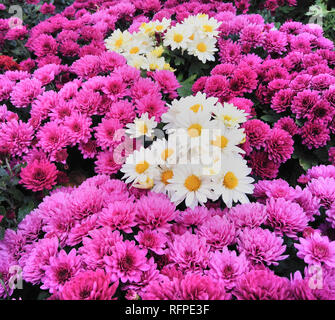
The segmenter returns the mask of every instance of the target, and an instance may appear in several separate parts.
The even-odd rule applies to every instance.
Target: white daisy
[[[127,57],[127,62],[130,66],[135,67],[135,68],[149,71],[149,66],[148,61],[146,57],[142,55],[132,55]]]
[[[220,122],[224,124],[225,126],[233,128],[238,126],[242,123],[246,122],[247,120],[247,113],[243,110],[241,110],[236,107],[232,104],[226,103],[222,106],[219,102],[215,107],[213,111],[215,119]]]
[[[174,170],[175,166],[160,165],[159,168],[159,174],[156,175],[154,181],[154,185],[152,189],[152,191],[156,192],[157,193],[168,193],[169,197],[171,195],[171,191],[168,190],[167,187],[170,183],[169,181],[173,178],[174,174]]]
[[[127,124],[126,127],[128,128],[125,132],[132,138],[138,138],[142,136],[146,136],[152,139],[154,130],[153,129],[157,126],[157,122],[155,120],[154,122],[154,117],[153,117],[149,119],[148,114],[149,113],[143,113],[140,118],[135,118],[134,123]]]
[[[107,49],[111,51],[115,51],[120,53],[124,51],[125,47],[132,38],[132,35],[127,31],[122,32],[120,29],[116,29],[111,36],[106,39],[105,40],[105,45]]]
[[[204,63],[206,63],[206,61],[214,61],[215,59],[214,55],[217,50],[218,52],[218,48],[216,48],[216,44],[217,40],[214,38],[206,37],[208,38],[202,38],[198,36],[199,37],[195,37],[193,41],[191,41],[188,47],[188,53],[195,56]]]
[[[226,158],[223,162],[223,166],[221,172],[217,176],[213,176],[213,188],[217,196],[218,197],[222,196],[222,199],[229,208],[232,207],[232,203],[235,202],[248,203],[249,200],[246,194],[252,194],[254,187],[252,184],[254,179],[248,176],[251,172],[251,169],[247,165],[246,161],[239,157],[232,157]]]
[[[151,150],[147,148],[142,147],[138,150],[135,150],[134,153],[128,156],[125,163],[120,170],[120,171],[124,173],[123,179],[126,179],[126,183],[132,182],[135,184],[148,184],[148,179],[154,180],[155,175],[159,173],[153,156]]]
[[[172,165],[176,164],[178,160],[177,157],[177,145],[173,143],[173,139],[169,139],[169,142],[165,139],[157,139],[157,140],[153,142],[150,148],[151,148],[152,153],[155,158],[157,164],[162,165]]]
[[[171,201],[176,203],[177,205],[184,201],[187,207],[195,208],[199,203],[202,205],[207,202],[208,199],[212,199],[213,195],[212,185],[211,181],[209,177],[202,174],[202,166],[182,165],[178,165],[174,171],[174,175],[170,180],[169,178],[169,183],[166,187],[167,190],[172,192]]]
[[[177,25],[167,30],[166,34],[165,34],[163,43],[165,47],[171,47],[171,50],[179,49],[183,49],[183,50],[187,49],[189,41],[189,37],[191,36],[191,31],[181,24],[177,24]]]
[[[199,26],[199,30],[202,34],[201,36],[209,37],[213,37],[218,36],[219,32],[218,29],[222,22],[219,22],[214,18],[213,17],[209,19],[208,16],[206,17],[201,18],[197,19],[199,20],[198,24]]]
[[[168,29],[171,23],[171,20],[169,19],[163,18],[162,21],[154,21],[154,31],[160,33],[161,33]]]

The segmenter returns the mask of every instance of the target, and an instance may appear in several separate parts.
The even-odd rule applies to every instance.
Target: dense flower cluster
[[[27,18],[22,21],[16,17],[0,19],[0,108],[0,228],[6,228],[0,243],[0,298],[21,298],[13,284],[13,277],[21,275],[25,284],[48,293],[48,299],[66,300],[159,299],[203,300],[335,300],[335,73],[335,54],[333,42],[325,38],[321,26],[293,21],[275,25],[273,17],[246,13],[257,5],[249,0],[222,1],[218,0],[165,1],[153,0],[76,0],[63,10],[55,3],[26,0],[24,5],[28,13],[34,11],[38,17],[35,24]],[[280,6],[296,6],[296,0],[265,0],[260,7],[274,14]],[[8,8],[0,5],[0,12]]]
[[[308,175],[311,179],[305,188],[291,187],[283,180],[265,180],[257,182],[254,194],[258,202],[238,205],[228,210],[217,208],[196,207],[181,211],[164,195],[151,192],[139,197],[122,182],[101,174],[89,179],[76,188],[67,187],[55,190],[19,224],[17,232],[8,229],[0,245],[0,260],[7,263],[2,267],[3,274],[7,274],[10,267],[18,264],[22,269],[23,279],[50,292],[50,299],[112,299],[118,287],[130,299],[224,299],[331,299],[335,298],[333,283],[335,279],[335,242],[326,235],[334,220],[334,207],[327,207],[325,200],[330,183],[335,187],[335,166],[312,168]],[[295,254],[306,263],[305,279],[293,269],[291,279],[277,276],[268,266],[275,270],[282,260],[292,258]],[[325,276],[322,288],[315,288],[307,283],[312,275],[310,267],[321,268]],[[320,213],[320,208],[327,208],[328,223],[320,229],[312,229],[309,225]],[[285,238],[294,241],[297,252],[288,249]],[[1,291],[2,297],[7,293]]]
[[[167,139],[156,139],[149,148],[142,148],[129,155],[120,171],[125,173],[123,178],[135,186],[160,192],[167,193],[173,202],[179,204],[184,201],[187,207],[195,207],[198,203],[202,205],[209,200],[216,200],[221,197],[225,204],[230,208],[233,202],[249,203],[246,194],[251,194],[253,190],[252,185],[253,179],[247,175],[251,172],[242,156],[243,150],[237,147],[245,141],[244,131],[240,128],[240,124],[246,121],[246,113],[230,104],[221,105],[216,98],[206,98],[205,94],[198,93],[197,95],[173,100],[169,110],[162,115],[162,122],[166,124]],[[152,137],[153,120],[143,118],[136,120],[134,124],[130,124],[127,132],[132,137],[147,136]]]

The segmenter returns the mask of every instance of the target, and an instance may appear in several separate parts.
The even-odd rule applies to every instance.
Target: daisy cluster
[[[0,296],[13,293],[9,283],[9,269],[15,265],[21,267],[23,280],[49,292],[49,299],[108,299],[125,297],[129,299],[269,299],[273,300],[290,299],[335,299],[335,244],[333,230],[335,218],[335,166],[319,166],[311,169],[300,180],[310,180],[305,187],[291,187],[283,180],[264,180],[256,183],[254,195],[258,202],[238,205],[230,209],[195,207],[181,211],[164,195],[148,191],[138,192],[121,181],[105,175],[96,175],[75,188],[68,187],[55,190],[20,223],[16,231],[7,230],[4,238],[0,243],[0,269],[7,291],[0,287]],[[287,277],[275,275],[287,259],[300,260],[299,269],[291,269]],[[317,219],[325,209],[328,220],[314,228],[310,227]],[[312,283],[315,269],[323,273],[321,285]]]
[[[163,135],[162,139],[157,138],[148,148],[142,148],[129,155],[121,170],[124,174],[123,178],[134,186],[168,194],[171,199],[177,205],[184,201],[187,207],[194,207],[199,204],[203,205],[209,200],[216,200],[221,197],[225,204],[230,208],[233,202],[249,203],[247,194],[251,194],[253,190],[252,185],[253,179],[248,176],[251,172],[241,155],[244,151],[239,147],[245,140],[244,130],[239,125],[247,120],[245,112],[230,104],[220,104],[217,98],[206,98],[206,94],[197,93],[197,95],[173,100],[167,112],[162,115],[162,122],[166,124],[163,129],[167,131],[167,139],[164,138],[164,132],[159,132]],[[132,138],[147,135],[150,139],[153,135],[153,129],[156,124],[147,118],[142,118],[129,125],[128,132]]]
[[[144,22],[138,27],[134,24],[130,31],[126,30],[122,32],[118,29],[114,31],[110,37],[105,40],[106,48],[111,51],[116,51],[124,56],[129,64],[139,69],[148,70],[173,70],[161,55],[163,54],[167,47],[173,50],[180,49],[182,53],[186,50],[189,55],[195,56],[204,63],[215,60],[214,54],[218,49],[216,48],[217,38],[219,33],[218,29],[221,23],[205,14],[197,14],[199,15],[186,17],[181,23],[177,23],[172,26],[171,19],[163,18],[160,22],[159,20]]]

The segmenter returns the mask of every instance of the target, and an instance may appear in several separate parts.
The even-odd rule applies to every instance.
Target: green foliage
[[[181,86],[178,90],[178,92],[179,96],[184,97],[191,95],[192,95],[192,85],[193,85],[195,80],[197,77],[196,73],[195,75],[194,73],[193,75],[186,79],[185,81],[181,82],[180,81]]]
[[[19,183],[19,179],[18,175],[21,169],[22,165],[18,165],[11,167],[7,159],[5,159],[4,163],[0,167],[0,239],[3,237],[5,229],[10,228],[15,229],[20,221],[30,212],[37,206],[37,200],[31,195],[22,189]]]

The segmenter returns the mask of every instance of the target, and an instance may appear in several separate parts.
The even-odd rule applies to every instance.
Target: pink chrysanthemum
[[[105,227],[96,229],[89,231],[88,236],[83,238],[83,246],[78,249],[83,258],[83,262],[85,266],[89,269],[104,268],[105,264],[104,257],[106,256],[110,256],[112,252],[112,248],[118,243],[123,243],[123,238],[118,231],[114,231],[109,227]]]
[[[275,123],[273,128],[276,129],[281,129],[288,132],[292,137],[300,132],[298,127],[295,123],[293,119],[290,117],[282,117]]]
[[[252,169],[253,174],[260,177],[264,179],[272,179],[276,178],[277,175],[279,170],[280,164],[272,162],[266,153],[262,151],[255,151],[250,154],[250,160],[248,161]]]
[[[41,289],[48,289],[50,293],[61,291],[66,282],[70,281],[80,270],[81,266],[81,257],[75,254],[77,253],[75,249],[72,249],[68,254],[63,250],[60,251],[57,256],[50,257],[50,263],[47,267],[45,271],[45,275],[42,280],[43,286],[42,284]]]
[[[79,113],[72,113],[70,117],[66,117],[64,122],[64,126],[68,129],[68,135],[69,139],[68,139],[71,144],[74,145],[80,142],[84,143],[88,143],[87,142],[91,136],[91,132],[92,130],[90,127],[92,123],[92,119],[88,117]]]
[[[20,120],[18,121],[13,119],[13,120],[0,124],[0,139],[1,145],[6,147],[12,155],[20,156],[23,154],[28,152],[28,148],[30,145],[33,137],[34,131],[30,125],[25,123]]]
[[[152,230],[154,229],[165,233],[169,231],[170,226],[168,222],[173,221],[177,214],[175,205],[164,195],[160,194],[152,193],[147,196],[143,196],[136,204],[136,221],[140,228],[140,229],[145,230],[147,229]]]
[[[288,279],[277,276],[271,271],[266,269],[267,270],[253,270],[249,272],[240,278],[235,289],[233,293],[237,298],[239,300],[287,300],[291,299],[290,283]]]
[[[26,167],[21,170],[20,176],[21,180],[20,183],[24,185],[26,188],[31,190],[35,192],[37,191],[41,191],[45,189],[49,190],[56,184],[57,174],[58,172],[56,167],[54,164],[44,160],[40,161],[35,160],[31,163],[29,163]]]
[[[13,89],[11,95],[11,101],[13,105],[19,108],[23,108],[28,106],[32,103],[33,99],[37,97],[38,95],[42,93],[42,86],[41,82],[37,79],[24,79],[26,80],[21,80]]]
[[[235,242],[235,227],[226,217],[222,217],[215,215],[203,223],[198,230],[197,233],[200,237],[204,237],[207,243],[211,248],[213,250],[218,250],[222,248]]]
[[[108,275],[101,269],[98,269],[94,271],[88,270],[79,273],[69,281],[67,282],[63,288],[60,296],[62,300],[111,300],[117,289],[119,284],[118,281],[114,282],[112,285]]]
[[[307,188],[312,194],[314,196],[320,200],[320,204],[327,209],[335,202],[335,179],[333,178],[325,178],[321,177],[317,179],[312,179],[308,184]]]
[[[173,240],[169,247],[170,250],[169,255],[170,260],[175,264],[182,270],[189,270],[198,271],[206,267],[208,262],[209,254],[209,247],[206,243],[206,238],[201,238],[189,232],[185,232],[183,235],[176,235]]]
[[[161,89],[164,94],[168,94],[170,99],[178,98],[177,89],[181,87],[181,86],[175,76],[174,73],[168,70],[158,70],[153,73],[153,77]]]
[[[269,159],[274,161],[276,163],[282,163],[287,161],[291,156],[294,150],[293,146],[294,142],[292,138],[286,131],[279,129],[272,129],[267,136],[265,143],[265,151],[267,152]]]
[[[156,231],[150,230],[146,230],[142,232],[139,232],[137,236],[135,236],[135,238],[138,242],[140,248],[144,248],[145,249],[150,250],[159,255],[163,255],[165,252],[164,248],[166,244],[167,240],[166,236],[162,233]]]
[[[317,148],[321,148],[319,147],[325,146],[330,139],[330,132],[328,128],[320,121],[315,121],[313,122],[306,122],[302,128],[301,129],[302,143],[307,146],[308,149]]]
[[[275,233],[282,236],[285,235],[292,238],[297,239],[297,233],[303,231],[307,227],[308,219],[303,209],[296,203],[280,198],[276,199],[270,198],[267,202],[266,206],[267,216],[266,226],[267,225],[274,229]]]
[[[122,128],[123,127],[119,120],[117,119],[102,119],[102,122],[96,127],[96,131],[95,136],[97,140],[97,144],[104,150],[105,150],[110,147],[112,147],[118,144],[118,137],[117,139],[118,134]]]
[[[107,208],[102,209],[101,213],[99,215],[99,223],[103,226],[110,226],[113,230],[117,229],[126,233],[131,233],[133,229],[130,229],[136,225],[135,221],[135,214],[134,207],[132,203],[126,203],[123,201],[116,201],[110,203]]]
[[[294,245],[298,249],[297,256],[302,259],[308,264],[312,265],[313,264],[320,265],[320,264],[328,266],[330,268],[335,268],[335,241],[330,242],[328,236],[322,236],[318,233],[315,233],[306,239],[302,238],[299,238],[300,243]]]
[[[38,284],[45,275],[45,271],[46,267],[50,265],[50,258],[56,256],[58,249],[58,244],[59,246],[58,240],[55,236],[51,238],[47,238],[39,240],[35,245],[25,260],[25,266],[24,264],[22,275],[24,280],[33,284]]]
[[[266,221],[267,215],[265,206],[259,203],[249,203],[247,204],[240,204],[230,209],[228,213],[228,217],[234,224],[238,228],[243,228],[247,227],[252,228],[259,227]]]
[[[219,281],[223,281],[224,285],[227,290],[231,290],[235,287],[237,279],[249,270],[249,264],[243,252],[241,255],[237,256],[235,251],[229,251],[225,246],[220,253],[220,251],[216,251],[210,256],[209,263],[209,269],[208,274],[214,279]]]
[[[278,261],[286,259],[289,256],[285,255],[281,255],[286,251],[286,245],[283,245],[283,239],[277,236],[273,233],[266,229],[256,228],[252,229],[246,228],[239,232],[237,243],[238,241],[238,248],[241,252],[245,252],[245,253],[249,260],[255,264],[263,263],[267,265],[279,265]]]
[[[269,125],[257,119],[247,121],[244,125],[243,123],[243,127],[248,138],[249,144],[250,142],[251,147],[258,149],[265,146],[265,141],[271,130]]]
[[[116,279],[120,279],[124,284],[128,281],[132,282],[136,282],[140,281],[142,272],[149,270],[149,266],[146,259],[147,250],[141,249],[136,245],[134,241],[117,242],[111,250],[111,256],[105,256],[104,260],[106,264],[106,269],[112,281],[116,281]]]
[[[188,208],[184,211],[180,211],[178,215],[175,219],[177,223],[182,225],[186,227],[198,228],[199,227],[210,217],[210,213],[208,209],[205,207],[199,206],[192,209],[193,208]]]

